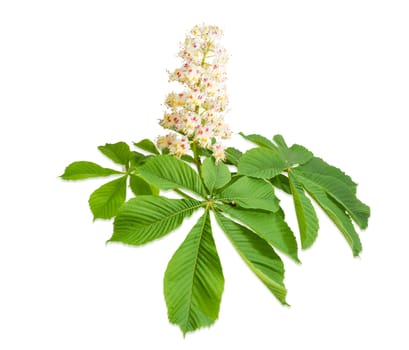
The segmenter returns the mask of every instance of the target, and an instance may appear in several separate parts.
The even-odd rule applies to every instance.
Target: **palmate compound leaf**
[[[262,179],[257,179],[243,176],[230,185],[223,189],[223,191],[214,198],[216,198],[221,201],[229,202],[233,202],[239,206],[246,208],[260,209],[274,212],[279,209],[279,200],[275,195],[273,186],[268,182]]]
[[[351,219],[342,207],[326,193],[324,189],[312,181],[297,174],[296,175],[296,179],[300,182],[310,195],[319,205],[338,228],[341,232],[350,246],[354,256],[358,256],[362,249],[362,246],[358,235],[351,221]]]
[[[131,245],[141,245],[164,236],[180,226],[185,218],[190,216],[194,211],[203,206],[202,202],[194,200],[178,199],[170,199],[159,196],[140,196],[131,199],[122,206],[118,212],[114,222],[114,232],[109,242],[119,242]]]
[[[304,189],[300,183],[296,179],[291,170],[289,173],[289,182],[292,194],[299,228],[302,248],[305,249],[309,248],[314,242],[316,238],[318,233],[319,225],[318,219],[314,208],[309,198],[305,194]]]
[[[118,210],[125,201],[126,197],[126,188],[127,176],[124,176],[117,179],[109,182],[103,185],[96,190],[92,193],[89,199],[89,205],[94,217],[94,220],[99,218],[102,219],[109,219],[115,216]]]
[[[78,161],[72,163],[68,166],[66,168],[64,172],[60,177],[65,180],[81,180],[89,178],[104,177],[118,174],[122,174],[122,172],[107,168],[104,168],[97,164],[92,162],[84,161]]]
[[[231,175],[227,165],[222,162],[216,164],[213,158],[209,157],[203,161],[201,174],[205,185],[211,195],[215,189],[216,190],[222,187],[228,183],[231,179]]]
[[[247,265],[282,304],[287,305],[286,300],[287,291],[283,283],[284,277],[284,266],[282,261],[271,246],[266,241],[250,230],[243,226],[227,218],[222,214],[214,212],[218,223],[237,251]]]
[[[184,334],[195,330],[202,327],[211,325],[218,318],[219,310],[224,284],[224,279],[221,265],[213,238],[208,210],[206,210],[204,215],[200,218],[171,259],[166,270],[164,280],[164,292],[168,310],[168,315],[170,322],[178,325]]]
[[[188,164],[181,160],[169,155],[160,155],[158,156],[149,158],[142,166],[138,168],[138,172],[150,183],[155,185],[161,189],[171,189],[184,188],[196,193],[204,197],[206,196],[206,192],[202,182],[199,176]]]
[[[284,220],[284,213],[280,210],[274,213],[265,211],[244,209],[225,205],[218,204],[217,206],[224,212],[248,227],[268,243],[285,254],[296,262],[299,263],[297,242],[291,229]]]
[[[253,149],[245,153],[238,164],[239,172],[246,175],[268,179],[274,184],[288,192],[288,188],[283,186],[282,177],[278,181],[270,177],[282,176],[279,172],[279,161],[283,161],[282,168],[293,173],[293,192],[301,233],[303,248],[310,246],[315,238],[318,224],[310,202],[299,186],[295,185],[295,181],[303,186],[314,200],[318,203],[337,226],[351,245],[354,255],[358,255],[362,248],[359,238],[351,221],[350,217],[363,229],[367,227],[370,212],[369,207],[356,198],[356,185],[350,177],[337,168],[326,163],[322,160],[313,156],[311,152],[299,145],[287,146],[282,136],[276,135],[273,139],[274,143],[259,135],[241,135],[247,139],[261,146],[259,150]],[[273,161],[275,166],[270,165]]]

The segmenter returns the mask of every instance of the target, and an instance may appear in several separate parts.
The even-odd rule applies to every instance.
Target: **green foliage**
[[[147,139],[144,139],[136,143],[134,143],[135,146],[139,148],[152,154],[158,155],[160,154],[156,146],[151,140]]]
[[[152,183],[161,189],[173,189],[182,188],[187,189],[200,195],[205,196],[206,192],[200,177],[191,167],[181,160],[169,155],[158,155],[147,160],[145,164],[138,168],[139,173],[149,182]]]
[[[131,245],[142,245],[153,240],[160,238],[169,233],[181,225],[184,219],[192,214],[197,209],[202,206],[201,202],[195,200],[177,199],[169,199],[165,197],[157,196],[141,196],[131,199],[122,206],[114,221],[114,232],[109,242],[119,242]]]
[[[135,170],[136,168],[137,167],[143,165],[150,156],[147,156],[139,152],[133,151],[132,151],[130,155],[129,163],[129,167]]]
[[[226,162],[229,164],[231,164],[237,166],[240,159],[242,155],[242,152],[232,147],[228,147],[225,151],[226,158]]]
[[[357,184],[352,180],[350,176],[346,175],[343,171],[335,167],[328,164],[324,161],[317,157],[313,157],[308,163],[303,165],[301,169],[305,172],[315,173],[320,174],[324,174],[332,177],[342,182],[356,195]]]
[[[286,162],[282,160],[278,153],[268,148],[254,148],[244,153],[240,160],[238,164],[238,174],[245,175],[258,178],[269,179],[282,173],[287,167]]]
[[[239,133],[242,137],[251,142],[261,147],[269,148],[270,149],[275,151],[276,149],[275,145],[269,140],[266,137],[259,135],[256,134],[246,135],[243,133]]]
[[[270,180],[273,186],[285,192],[286,193],[291,195],[292,193],[290,186],[289,179],[285,175],[281,174],[279,174]]]
[[[292,194],[298,223],[300,232],[301,243],[303,249],[309,248],[314,242],[317,236],[319,227],[318,220],[316,213],[309,198],[305,194],[304,189],[301,184],[297,181],[295,176],[291,172],[289,175],[290,185]]]
[[[104,219],[108,219],[113,218],[116,214],[121,205],[125,202],[126,194],[126,181],[127,177],[125,176],[118,179],[109,182],[103,185],[96,190],[92,193],[89,199],[89,204],[92,212],[94,216],[94,220],[98,218]]]
[[[256,179],[244,176],[243,176],[223,190],[216,198],[224,202],[232,202],[244,208],[250,208],[259,209],[276,212],[279,208],[278,200],[274,193],[274,190],[271,184],[261,179]]]
[[[213,191],[221,188],[227,184],[231,179],[231,175],[229,170],[227,166],[223,163],[216,164],[213,158],[206,158],[203,162],[202,166],[202,170],[201,174],[202,174],[203,181],[209,193],[213,193]]]
[[[282,252],[291,258],[296,262],[300,262],[298,258],[298,253],[297,242],[291,229],[285,221],[283,212],[281,210],[275,213],[257,210],[252,210],[237,208],[226,205],[218,205],[222,210],[230,216],[250,228],[255,233],[274,247]]]
[[[273,139],[277,145],[276,148],[281,157],[286,163],[288,167],[292,167],[299,164],[304,164],[308,162],[313,156],[312,152],[311,152],[304,147],[296,144],[293,145],[289,148],[281,135],[274,135]]]
[[[78,161],[72,163],[68,166],[66,168],[64,172],[60,177],[65,180],[81,180],[89,178],[104,177],[117,174],[121,174],[122,172],[111,169],[102,167],[97,164],[91,162],[85,161]]]
[[[130,175],[130,182],[129,184],[132,191],[135,196],[142,195],[158,195],[159,193],[159,189],[155,186],[150,184],[146,181],[140,176],[136,175]]]
[[[255,274],[275,296],[281,303],[286,305],[286,297],[287,291],[283,283],[284,277],[284,267],[283,263],[279,257],[268,243],[248,229],[228,219],[220,214],[216,213],[216,218],[220,226],[227,236],[243,260]]]
[[[239,173],[241,166],[243,174],[251,176],[251,172],[256,173],[256,177],[271,178],[277,175],[282,171],[291,167],[307,163],[313,156],[312,152],[311,152],[304,147],[296,144],[288,147],[284,139],[281,135],[275,135],[273,138],[273,142],[262,136],[258,135],[245,135],[241,133],[244,138],[262,147],[247,151],[251,155],[241,159],[245,160],[244,164],[239,164]],[[263,155],[268,159],[267,163],[263,164]]]
[[[97,147],[101,152],[119,166],[119,170],[110,169],[91,162],[82,161],[69,164],[61,178],[65,180],[79,180],[99,177],[118,176],[101,186],[91,194],[89,202],[94,218],[109,219],[114,217],[112,238],[108,241],[137,246],[162,238],[182,225],[183,221],[198,210],[203,212],[169,262],[164,279],[164,293],[168,310],[169,321],[179,326],[184,334],[213,324],[218,317],[224,282],[222,267],[218,255],[210,221],[210,211],[216,217],[216,221],[246,264],[280,302],[285,305],[287,291],[284,284],[284,265],[276,251],[299,263],[297,240],[287,222],[275,192],[292,196],[298,225],[301,249],[310,248],[317,238],[319,226],[318,218],[312,201],[326,213],[348,242],[355,257],[361,252],[362,246],[354,223],[361,229],[367,228],[370,208],[357,198],[357,185],[348,175],[314,155],[304,147],[296,144],[289,147],[281,135],[276,135],[271,139],[258,135],[240,135],[257,146],[243,153],[232,147],[225,149],[226,161],[216,164],[211,151],[195,146],[193,156],[186,155],[179,159],[167,154],[166,148],[160,153],[152,141],[145,139],[134,144],[142,153],[132,150],[124,141]],[[171,190],[184,199],[166,198],[159,190]],[[130,196],[126,202],[127,190]]]
[[[323,188],[317,185],[313,182],[305,178],[299,177],[301,182],[305,188],[312,197],[320,206],[339,229],[344,236],[348,243],[351,247],[354,256],[358,256],[362,249],[361,243],[358,234],[357,234],[349,216],[345,212],[325,191]]]
[[[318,186],[346,210],[359,227],[363,229],[367,227],[370,213],[369,207],[360,201],[356,196],[356,184],[347,176],[338,169],[325,163],[320,159],[314,158],[311,162],[299,167],[295,171],[298,177],[302,179],[307,179]]]
[[[213,238],[208,209],[205,214],[200,218],[187,236],[185,240],[175,253],[171,259],[166,270],[164,280],[164,292],[168,310],[168,314],[170,322],[179,325],[184,334],[202,327],[211,325],[218,317],[221,298],[224,286],[224,279],[221,265]]]
[[[121,165],[127,165],[131,155],[130,149],[128,145],[126,143],[122,142],[117,142],[119,143],[112,144],[108,144],[108,143],[103,146],[99,146],[98,149],[106,156],[114,162]]]

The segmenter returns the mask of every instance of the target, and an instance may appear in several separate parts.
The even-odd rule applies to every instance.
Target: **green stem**
[[[198,146],[196,142],[193,142],[192,145],[192,149],[194,156],[194,162],[196,165],[199,174],[201,177],[201,162],[200,157],[198,151]]]

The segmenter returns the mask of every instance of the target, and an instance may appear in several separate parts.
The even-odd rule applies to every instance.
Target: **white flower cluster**
[[[180,157],[188,152],[191,143],[197,143],[198,146],[211,150],[217,162],[225,159],[224,147],[220,140],[230,137],[231,132],[228,126],[224,121],[224,114],[227,108],[228,102],[225,85],[226,78],[225,67],[228,57],[225,49],[218,44],[223,32],[216,26],[203,26],[194,27],[188,34],[178,55],[184,60],[183,66],[170,73],[170,81],[177,81],[184,85],[185,90],[179,93],[173,92],[167,95],[166,102],[168,110],[159,124],[165,128],[174,131],[167,135],[158,137],[157,144],[160,149],[168,148],[170,154]]]

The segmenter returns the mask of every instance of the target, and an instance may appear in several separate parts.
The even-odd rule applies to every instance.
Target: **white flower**
[[[213,154],[213,155],[216,161],[216,163],[219,163],[221,161],[225,160],[225,147],[220,143],[216,143],[212,146]]]
[[[174,156],[180,157],[186,154],[186,152],[189,148],[189,142],[187,138],[182,136],[183,137],[179,137],[176,133],[170,133],[164,136],[159,136],[156,141],[158,148],[162,150],[166,148],[169,150],[169,154],[176,155]]]
[[[194,138],[194,141],[198,142],[199,145],[204,148],[210,148],[212,141],[213,136],[212,131],[208,126],[204,127],[201,126],[197,128]]]
[[[226,78],[225,65],[228,60],[227,51],[218,43],[223,33],[218,27],[214,26],[197,25],[190,31],[181,47],[179,55],[184,61],[183,65],[169,74],[169,80],[181,83],[186,88],[181,92],[172,92],[167,95],[165,102],[168,110],[159,124],[165,128],[181,134],[182,138],[169,134],[164,137],[159,137],[157,141],[159,149],[168,148],[170,154],[178,155],[185,154],[189,147],[189,143],[195,142],[201,147],[211,150],[217,161],[224,160],[224,148],[219,140],[230,137],[231,131],[224,121],[224,114],[227,110],[228,102],[225,84]]]

